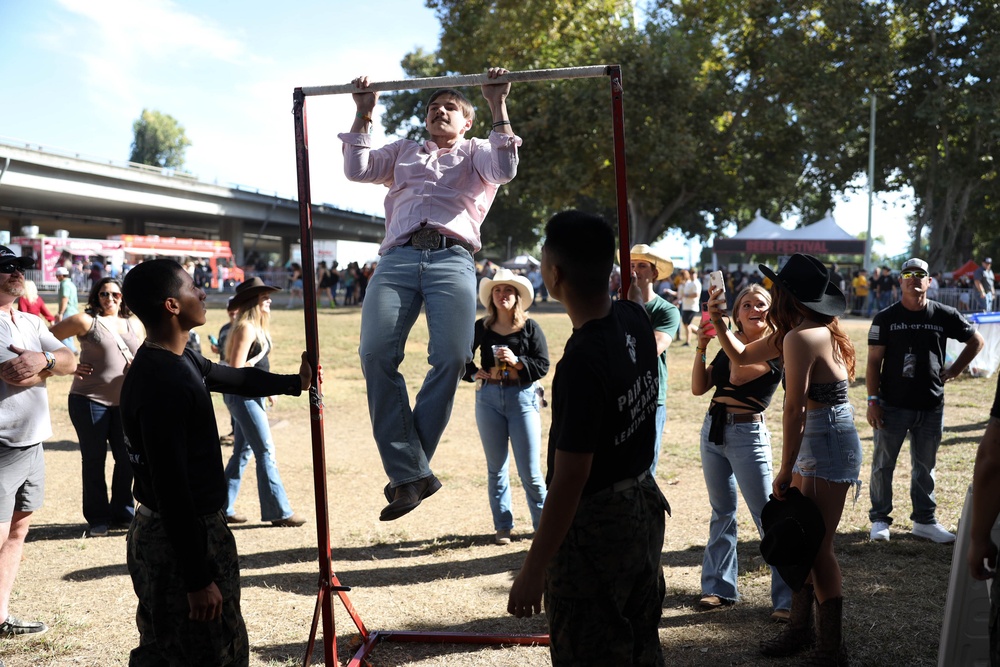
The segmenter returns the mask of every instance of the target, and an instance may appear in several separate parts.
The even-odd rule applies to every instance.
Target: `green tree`
[[[184,164],[184,151],[192,144],[186,136],[184,128],[171,116],[155,110],[143,109],[141,115],[133,124],[134,139],[131,147],[130,162],[180,170]]]
[[[808,220],[817,219],[865,163],[867,134],[867,89],[873,80],[883,80],[889,29],[878,4],[863,0],[809,1],[775,0],[678,0],[650,5],[641,26],[635,21],[632,2],[611,0],[428,0],[442,24],[441,46],[436,54],[412,54],[402,63],[410,76],[480,71],[498,63],[514,70],[621,63],[624,76],[630,213],[633,242],[652,242],[671,228],[706,238],[730,221],[746,225],[758,207],[772,220],[797,210]],[[525,139],[518,176],[506,190],[510,202],[538,224],[552,211],[585,203],[602,211],[615,211],[609,91],[606,82],[553,81],[515,85],[508,103],[516,131]],[[407,120],[422,117],[411,93],[388,96],[387,130],[413,131]],[[478,120],[474,132],[482,136],[487,130]]]
[[[918,239],[928,236],[928,260],[933,270],[952,270],[970,258],[1000,250],[996,233],[1000,185],[995,157],[1000,147],[1000,117],[996,101],[1000,98],[1000,15],[993,0],[896,0],[892,18],[898,32],[898,59],[878,117],[879,163],[884,177],[892,186],[912,185],[916,202],[913,224],[914,253],[922,253]]]

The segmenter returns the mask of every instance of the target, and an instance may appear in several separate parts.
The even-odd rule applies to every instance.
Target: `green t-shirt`
[[[650,319],[651,324],[655,332],[665,332],[672,340],[676,337],[681,319],[679,308],[657,295],[644,305]],[[668,375],[666,361],[666,350],[658,357],[659,386],[658,405],[665,405],[665,399]]]
[[[67,297],[67,305],[65,310],[62,314],[64,319],[76,314],[78,314],[78,300],[76,287],[70,279],[66,278],[59,282],[57,293],[60,305],[63,297]]]

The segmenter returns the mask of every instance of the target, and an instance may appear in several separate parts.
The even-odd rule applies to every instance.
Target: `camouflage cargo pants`
[[[554,666],[590,664],[656,666],[665,664],[658,632],[665,587],[660,559],[665,529],[665,514],[670,508],[653,480],[648,477],[634,487],[616,492],[605,490],[581,499],[572,527],[547,570],[544,604],[550,631],[550,653]]]
[[[178,667],[182,666],[215,667],[246,667],[249,663],[249,648],[247,634],[240,608],[240,576],[235,540],[222,514],[203,516],[207,534],[208,559],[216,569],[214,580],[224,600],[221,620],[205,622],[190,620],[187,593],[175,551],[169,543],[163,523],[159,518],[148,517],[137,513],[128,533],[127,560],[129,571],[138,600],[136,620],[140,636],[139,646],[131,651],[129,667]]]

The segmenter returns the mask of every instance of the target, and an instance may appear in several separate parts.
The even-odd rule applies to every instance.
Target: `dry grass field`
[[[495,546],[485,490],[485,464],[475,424],[473,385],[461,384],[450,423],[433,464],[445,487],[414,512],[394,522],[379,522],[385,479],[370,432],[363,382],[356,354],[360,309],[339,307],[319,313],[324,384],[325,442],[334,569],[368,629],[462,631],[500,633],[545,632],[544,618],[517,620],[505,613],[507,591],[530,543],[526,505],[517,492],[515,541],[507,547]],[[12,611],[20,617],[45,620],[52,630],[35,640],[0,641],[0,655],[9,667],[124,666],[138,637],[134,622],[135,599],[126,570],[124,532],[87,540],[81,511],[80,456],[66,408],[67,377],[48,382],[54,435],[45,445],[47,488],[45,507],[36,514],[12,600]],[[690,395],[689,376],[694,349],[674,345],[669,350],[668,419],[657,478],[673,508],[661,557],[668,588],[659,632],[670,665],[781,665],[757,655],[756,642],[778,630],[769,620],[768,573],[759,554],[759,541],[748,514],[740,508],[741,603],[721,611],[698,612],[700,562],[710,514],[698,455],[698,432],[709,398]],[[845,582],[845,632],[855,665],[935,665],[953,547],[909,537],[908,457],[904,454],[895,480],[896,530],[890,543],[869,543],[867,482],[857,503],[848,502],[837,541]],[[253,521],[235,528],[242,566],[243,602],[255,666],[301,665],[316,598],[317,556],[309,412],[306,397],[282,397],[270,415],[282,477],[295,510],[311,519],[302,529],[276,528]],[[946,430],[937,466],[939,521],[956,529],[979,438],[984,429],[996,381],[966,376],[947,386]],[[372,654],[372,665],[449,665],[473,667],[549,664],[547,648],[385,643]],[[285,310],[283,294],[275,300],[273,369],[293,373],[304,344],[302,310]],[[558,360],[571,326],[558,304],[544,304],[531,311],[547,335],[553,361]],[[403,368],[413,396],[426,367],[426,330],[421,319],[410,338]],[[339,601],[334,601],[340,657],[345,664],[358,633]],[[867,321],[845,321],[858,349],[858,376],[864,375]],[[260,518],[255,486],[248,478],[237,507],[253,519]],[[768,414],[778,461],[781,447],[780,389]],[[214,296],[203,340],[224,322],[223,304]],[[861,376],[851,389],[852,404],[863,410],[865,391]],[[869,466],[872,436],[862,414],[858,421]],[[229,423],[221,397],[215,401],[220,424]],[[322,664],[322,647],[318,645],[312,663]],[[545,411],[542,430],[547,431],[550,415]]]

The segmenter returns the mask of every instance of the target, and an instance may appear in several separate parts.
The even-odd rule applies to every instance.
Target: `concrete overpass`
[[[242,262],[249,251],[278,253],[282,261],[288,260],[290,245],[299,241],[298,201],[235,186],[231,187],[205,182],[173,170],[93,158],[0,139],[0,228],[18,236],[24,226],[37,226],[42,234],[53,235],[56,230],[67,230],[72,237],[101,239],[114,234],[155,234],[167,236],[229,240],[237,262]],[[380,242],[384,234],[384,218],[313,204],[313,232],[316,239]]]

